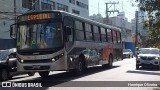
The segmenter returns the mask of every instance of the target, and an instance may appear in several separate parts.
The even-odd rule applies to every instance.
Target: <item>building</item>
[[[88,17],[92,20],[102,23],[104,22],[104,19],[101,14],[97,13],[99,14],[93,14],[92,16]]]
[[[88,0],[0,0],[0,50],[2,49],[6,49],[14,47],[15,43],[10,37],[9,34],[10,25],[14,23],[15,21],[15,16],[20,15],[29,11],[49,10],[61,10],[78,15],[83,16],[81,17],[89,18],[89,11],[88,4]]]
[[[144,43],[147,39],[147,35],[148,36],[147,30],[145,30],[144,25],[144,21],[147,20],[145,12],[141,11],[138,11],[138,19],[137,32],[137,46],[140,47],[146,47],[143,45],[143,41]],[[132,25],[132,33],[136,34],[136,19],[132,19],[131,21]]]
[[[21,7],[18,10],[18,12],[25,12],[29,10],[61,10],[69,12],[75,14],[80,15],[80,16],[88,18],[89,16],[88,0],[15,0],[17,1],[21,4],[16,7]]]

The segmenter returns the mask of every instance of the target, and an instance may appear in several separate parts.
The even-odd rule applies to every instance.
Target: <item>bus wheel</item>
[[[5,81],[9,79],[9,73],[7,69],[2,69],[0,73],[0,79],[1,81]]]
[[[104,64],[103,63],[102,68],[106,69],[107,68],[111,68],[113,64],[113,58],[111,54],[109,57],[109,63],[108,64]]]
[[[113,64],[113,58],[111,54],[109,57],[109,64],[106,65],[110,68],[111,68]]]
[[[30,76],[34,76],[35,72],[28,72],[29,77]]]
[[[43,72],[39,72],[39,75],[43,78],[47,77],[49,75],[49,71],[41,71]]]
[[[139,69],[139,65],[136,64],[136,69],[138,70]]]
[[[76,70],[76,74],[79,75],[83,74],[84,72],[85,67],[84,66],[84,62],[81,60],[79,60],[78,63]]]
[[[157,64],[157,69],[160,70],[160,63],[158,66]]]

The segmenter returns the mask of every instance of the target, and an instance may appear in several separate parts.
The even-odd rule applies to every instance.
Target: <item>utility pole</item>
[[[15,24],[17,20],[16,19],[16,0],[14,0],[14,16]]]
[[[135,16],[136,20],[136,24],[135,37],[135,47],[139,46],[137,45],[138,43],[138,38],[137,40],[138,32],[138,22],[139,22],[138,18],[139,14],[138,16],[138,11],[136,11]]]
[[[119,12],[119,11],[115,9],[115,5],[120,3],[118,2],[108,2],[110,3],[106,3],[106,20],[108,25],[109,21],[109,18],[110,14],[115,12]],[[112,5],[114,5],[114,10],[109,10],[109,8],[111,8]],[[110,4],[111,4],[110,7],[107,6]]]

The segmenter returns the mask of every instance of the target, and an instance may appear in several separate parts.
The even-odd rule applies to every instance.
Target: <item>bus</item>
[[[17,22],[13,25],[11,25],[10,36],[16,40],[17,56],[17,65],[18,71],[23,71],[38,72],[41,77],[45,77],[48,76],[50,71],[70,71],[74,70],[78,74],[82,74],[87,68],[98,65],[102,65],[104,67],[112,67],[113,62],[118,60],[122,60],[122,46],[121,33],[121,29],[119,28],[104,24],[88,19],[62,11],[55,10],[53,11],[39,11],[29,12],[21,15],[17,17]]]

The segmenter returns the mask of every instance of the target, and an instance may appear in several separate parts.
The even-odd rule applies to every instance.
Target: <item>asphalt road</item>
[[[135,58],[131,58],[133,59],[126,59],[114,63],[112,68],[104,69],[100,66],[93,67],[88,69],[85,74],[80,76],[76,76],[72,73],[59,71],[55,71],[50,73],[50,76],[43,79],[36,73],[35,76],[30,77],[27,75],[21,75],[13,77],[13,79],[8,81],[18,82],[16,83],[24,81],[25,82],[42,82],[42,86],[45,85],[48,87],[38,88],[31,88],[29,89],[38,90],[160,90],[158,87],[137,87],[140,86],[145,83],[146,85],[147,86],[153,86],[159,83],[160,83],[160,70],[148,68],[141,68],[140,70],[136,70],[135,67]],[[17,88],[12,88],[12,90],[17,90]],[[23,90],[28,90],[27,88],[23,88]],[[3,90],[7,89],[5,88],[3,88]],[[136,87],[131,87],[131,86],[135,86]],[[138,82],[141,81],[143,82]],[[2,89],[1,87],[0,90]]]

